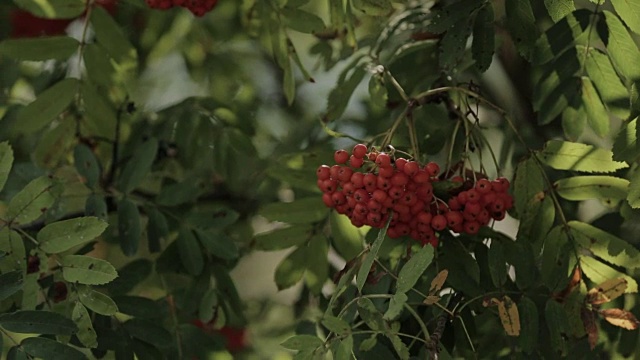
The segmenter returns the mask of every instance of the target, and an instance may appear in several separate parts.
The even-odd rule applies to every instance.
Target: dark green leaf
[[[80,16],[86,9],[86,0],[42,0],[38,1],[28,0],[14,0],[13,2],[21,8],[29,12],[38,17],[49,19],[71,19]]]
[[[157,302],[145,297],[137,296],[117,296],[112,299],[117,305],[118,312],[140,318],[153,319],[161,317],[163,314],[160,306]]]
[[[520,54],[527,59],[530,58],[536,41],[539,35],[539,33],[531,5],[528,0],[514,0],[505,2],[506,19],[506,23],[515,44]]]
[[[50,360],[84,360],[88,359],[87,356],[78,350],[72,347],[48,338],[38,337],[31,337],[23,340],[20,344],[26,353],[34,357]]]
[[[383,317],[385,320],[390,321],[395,319],[400,316],[405,305],[407,303],[408,297],[405,292],[397,292],[390,299],[388,308],[384,314]]]
[[[358,271],[356,279],[356,285],[359,292],[361,291],[369,275],[373,263],[377,257],[378,252],[384,241],[389,224],[391,220],[392,216],[390,215],[388,220],[384,227],[385,228],[380,229],[378,235],[366,255]]]
[[[91,194],[87,199],[85,205],[85,215],[91,217],[95,217],[104,221],[107,219],[108,211],[106,202],[103,196],[96,194]]]
[[[555,353],[559,357],[564,357],[567,353],[567,344],[564,338],[564,336],[568,331],[567,327],[568,321],[567,315],[562,305],[557,302],[553,299],[548,299],[545,308],[545,318],[551,341],[551,345]]]
[[[18,291],[22,288],[24,281],[23,275],[21,270],[17,270],[9,272],[0,275],[0,301],[4,300]]]
[[[144,179],[150,171],[158,149],[158,140],[155,138],[151,138],[141,145],[137,147],[136,151],[131,160],[128,161],[118,179],[118,189],[126,193],[130,192],[136,188]]]
[[[203,255],[197,240],[193,233],[189,228],[181,227],[178,237],[176,241],[178,246],[179,254],[182,263],[185,268],[192,275],[197,275],[202,272],[204,265],[204,260]]]
[[[219,306],[220,299],[219,301],[218,293],[216,289],[208,289],[201,299],[198,310],[198,317],[200,321],[205,322],[215,321],[218,320],[216,316]]]
[[[39,334],[70,335],[76,333],[78,329],[75,323],[68,318],[60,314],[49,311],[22,310],[11,313],[0,314],[0,326],[9,331],[18,333]]]
[[[532,201],[538,197],[540,193],[544,191],[544,180],[540,169],[533,158],[529,158],[519,163],[517,167],[514,182],[514,205],[515,209],[520,215],[522,221],[525,220],[523,215],[528,214],[529,217],[535,217],[535,212],[530,211]]]
[[[640,34],[640,3],[630,0],[610,0],[613,6],[617,13],[631,30],[637,34]]]
[[[106,316],[111,316],[119,311],[118,307],[112,298],[101,292],[94,290],[87,286],[84,287],[80,287],[78,291],[78,298],[82,304],[94,312]]]
[[[554,22],[558,22],[561,19],[575,10],[575,6],[573,0],[568,1],[566,0],[545,0],[544,3],[550,16]]]
[[[108,225],[108,223],[95,217],[81,217],[73,219],[55,222],[47,225],[38,232],[37,239],[40,245],[40,249],[50,254],[57,254],[68,250],[74,247],[88,242],[94,239],[104,232]]]
[[[160,348],[165,348],[170,347],[173,343],[173,339],[170,333],[164,328],[149,321],[137,318],[126,321],[123,326],[132,337]]]
[[[153,253],[161,251],[162,245],[166,241],[166,237],[169,233],[168,224],[165,216],[155,207],[150,207],[146,209],[147,217],[148,215],[147,234],[149,250],[152,254]]]
[[[83,255],[65,255],[61,261],[62,271],[64,279],[72,283],[76,283],[91,285],[102,285],[107,283],[118,277],[118,274],[114,267],[108,261]]]
[[[121,28],[106,10],[98,6],[93,8],[91,15],[91,22],[94,29],[97,42],[105,48],[111,57],[120,62],[125,58],[135,58],[137,57],[135,49],[131,44],[128,39],[123,33]]]
[[[330,331],[334,332],[337,336],[345,336],[351,332],[351,326],[345,320],[329,315],[325,315],[321,321],[322,325],[326,327]]]
[[[38,219],[50,207],[54,204],[56,197],[53,192],[55,191],[54,185],[50,178],[46,176],[41,176],[31,181],[18,193],[10,201],[8,207],[6,217],[11,220],[14,225],[24,225],[32,222]]]
[[[322,220],[327,216],[329,211],[324,205],[319,197],[310,197],[301,199],[288,203],[280,203],[282,202],[268,204],[262,207],[258,212],[258,214],[268,219],[268,220],[286,222],[292,224],[302,224],[316,222]]]
[[[630,114],[628,120],[636,118],[640,113],[640,81],[636,81],[631,84],[630,97]],[[636,132],[636,136],[638,135]]]
[[[86,67],[88,78],[94,83],[101,85],[107,85],[111,83],[114,72],[113,65],[109,56],[105,49],[101,46],[95,43],[85,44],[83,57]]]
[[[306,285],[313,294],[320,294],[323,287],[328,278],[329,274],[328,252],[329,250],[328,241],[324,235],[317,235],[312,237],[307,244],[307,254],[306,271],[304,276]]]
[[[431,246],[423,246],[418,252],[414,253],[407,263],[400,270],[397,281],[397,293],[407,293],[417,282],[427,268],[431,263],[434,257],[434,248]]]
[[[83,104],[84,114],[86,118],[85,122],[88,133],[110,139],[116,132],[117,115],[115,109],[110,102],[109,98],[100,93],[94,84],[84,81],[80,89]]]
[[[240,215],[238,212],[226,206],[215,205],[206,207],[200,206],[195,210],[189,213],[186,218],[186,222],[193,228],[212,230],[220,230],[236,222]]]
[[[606,21],[606,29],[604,28],[605,22],[600,22],[598,28],[601,37],[605,43],[609,55],[617,71],[626,79],[634,82],[640,80],[640,67],[637,66],[637,59],[640,58],[640,50],[619,18],[614,14],[606,10],[603,11]]]
[[[74,150],[74,163],[79,174],[85,178],[88,187],[93,188],[96,186],[100,177],[100,167],[96,158],[90,148],[84,144],[78,144]]]
[[[156,198],[156,204],[163,206],[175,206],[192,202],[196,199],[201,192],[196,179],[190,179],[177,183],[166,185],[163,186]]]
[[[153,265],[151,261],[142,258],[133,261],[118,270],[120,276],[106,286],[110,294],[115,295],[125,294],[134,288],[139,283],[146,279],[151,273],[153,269]]]
[[[314,349],[322,346],[324,342],[316,336],[308,335],[296,335],[284,341],[281,345],[285,348],[292,350],[301,350]]]
[[[97,335],[93,327],[91,318],[87,310],[83,304],[79,302],[76,302],[72,312],[72,319],[76,324],[78,328],[76,335],[81,343],[86,347],[91,348],[95,348],[98,344],[97,339]]]
[[[353,336],[350,335],[343,338],[339,343],[333,354],[335,360],[351,360],[353,357],[352,352],[353,354],[353,349],[354,343]]]
[[[226,260],[231,260],[236,259],[239,255],[239,250],[234,240],[222,232],[216,231],[210,231],[196,230],[195,232],[202,245],[215,257]]]
[[[613,161],[613,152],[587,144],[577,143],[556,140],[552,140],[547,143],[545,147],[539,154],[540,160],[550,167],[559,170],[567,170],[589,172],[612,172],[629,166],[623,162]]]
[[[66,36],[55,36],[51,37],[32,38],[18,39],[8,39],[0,42],[0,54],[17,60],[40,61],[51,59],[67,60],[79,48],[79,42],[73,38]]]
[[[0,191],[3,189],[6,182],[10,173],[14,158],[13,151],[11,147],[8,142],[1,142],[0,145]]]
[[[342,74],[346,77],[347,71],[351,71],[351,74],[348,79],[342,79],[330,93],[327,102],[327,110],[325,118],[328,121],[334,120],[340,117],[345,111],[351,97],[356,88],[364,78],[367,72],[366,71],[364,65],[354,65],[354,68],[346,68]]]
[[[128,256],[133,256],[137,253],[142,232],[140,218],[140,214],[137,205],[127,198],[124,198],[118,205],[118,233],[120,246],[124,254]]]
[[[530,354],[535,350],[538,344],[539,322],[537,306],[529,297],[522,297],[519,302],[518,306],[520,317],[521,329],[521,333],[518,340],[520,346],[525,353]]]
[[[381,332],[387,329],[387,324],[383,318],[383,316],[378,310],[372,301],[368,298],[364,297],[360,297],[357,301],[358,314],[359,314],[361,318],[372,330],[376,331]]]
[[[640,171],[636,170],[633,174],[630,180],[628,196],[626,198],[632,208],[640,208]]]
[[[564,287],[568,281],[569,271],[569,263],[571,254],[568,234],[563,227],[557,226],[551,230],[544,243],[544,247],[542,255],[540,270],[543,282],[552,291],[556,291]]]
[[[609,199],[618,200],[627,198],[629,184],[628,180],[616,177],[608,176],[575,176],[558,180],[554,185],[558,195],[568,200],[577,201],[592,199]]]
[[[440,43],[439,61],[439,65],[441,68],[450,70],[456,67],[456,66],[465,53],[467,42],[472,30],[471,25],[468,19],[464,19],[466,20],[458,22],[451,28],[447,30]]]
[[[442,8],[433,10],[433,15],[431,21],[427,26],[427,31],[439,34],[447,31],[455,24],[468,19],[477,8],[482,5],[482,3],[474,0],[462,0],[447,5]]]
[[[24,243],[19,233],[6,227],[0,230],[0,251],[4,252],[5,256],[0,259],[0,271],[5,272],[9,272],[15,270],[19,270],[24,273],[27,269],[27,264],[25,261],[26,255]]]
[[[500,241],[493,240],[489,248],[488,253],[488,257],[489,267],[491,278],[494,284],[497,288],[501,288],[505,283],[507,279],[507,269],[503,245]]]
[[[603,137],[609,134],[610,128],[610,122],[608,114],[600,97],[589,78],[585,76],[581,77],[582,83],[582,99],[584,108],[587,115],[587,120],[590,126],[598,136]]]
[[[585,31],[591,22],[592,11],[584,9],[580,9],[569,14],[560,20],[545,32],[543,36],[539,37],[536,41],[535,47],[531,53],[531,61],[536,64],[543,64],[555,59],[559,60],[559,56],[566,50],[572,48],[581,41],[588,42],[588,39],[581,40],[590,33]]]
[[[19,111],[16,121],[13,126],[14,130],[21,133],[31,133],[39,130],[49,124],[65,110],[74,100],[78,90],[79,82],[76,78],[67,78],[62,80],[40,93],[35,100]]]
[[[255,248],[259,250],[265,250],[269,251],[274,250],[282,250],[294,246],[298,246],[308,240],[312,230],[312,226],[302,225],[294,226],[288,228],[280,229],[257,235],[254,239]]]
[[[274,278],[279,290],[283,290],[292,286],[299,282],[303,277],[307,264],[307,250],[306,246],[302,245],[288,255],[280,262],[276,268]]]
[[[575,77],[570,77],[556,86],[552,87],[548,95],[545,93],[544,101],[539,105],[538,120],[538,125],[545,125],[552,122],[554,120],[569,106],[575,103],[576,99],[579,99],[577,90],[580,86],[579,79]],[[534,100],[534,106],[537,104]],[[565,52],[565,54],[569,54],[569,52]]]
[[[7,360],[28,360],[27,354],[18,346],[12,346],[7,353]]]
[[[281,9],[281,13],[284,17],[284,25],[294,30],[304,33],[314,33],[323,30],[325,27],[323,20],[316,15],[300,9],[288,6]]]
[[[474,23],[473,30],[472,54],[475,61],[475,65],[478,70],[482,72],[486,71],[489,67],[492,61],[495,45],[494,16],[493,7],[490,3],[479,10]]]

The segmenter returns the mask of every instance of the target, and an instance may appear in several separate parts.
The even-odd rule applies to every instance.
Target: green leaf
[[[544,191],[544,180],[540,169],[533,158],[528,158],[518,164],[514,181],[514,206],[522,221],[524,221],[524,215],[527,214],[531,217],[535,216],[535,212],[529,211],[531,209],[530,204],[540,193]]]
[[[202,272],[204,265],[204,259],[198,241],[192,231],[188,228],[183,226],[180,229],[179,235],[176,241],[178,246],[179,254],[182,263],[185,268],[190,274],[195,276],[200,274]]]
[[[351,326],[345,320],[329,315],[325,315],[321,321],[322,325],[332,332],[341,337],[350,334],[351,330]]]
[[[72,335],[78,331],[76,324],[71,320],[60,314],[49,311],[27,310],[21,310],[10,313],[6,313],[0,314],[0,326],[9,331],[18,333],[37,334]]]
[[[34,16],[49,19],[72,19],[81,15],[86,9],[86,0],[41,0],[37,1],[29,0],[14,0],[13,2],[18,6],[34,15]]]
[[[198,319],[203,322],[216,321],[216,314],[218,310],[220,300],[216,289],[208,289],[202,297],[199,305],[198,312]]]
[[[563,357],[567,355],[567,344],[563,335],[568,333],[568,329],[567,325],[569,322],[566,312],[561,304],[560,304],[553,299],[549,299],[546,303],[545,310],[545,318],[549,332],[549,336],[551,340],[551,345],[556,355],[560,357]]]
[[[538,312],[536,304],[529,297],[522,297],[518,304],[518,308],[520,316],[521,332],[518,341],[523,352],[530,354],[534,352],[538,345],[539,323]]]
[[[477,8],[482,5],[482,3],[474,0],[462,0],[447,5],[441,8],[433,9],[431,21],[426,28],[427,31],[439,34],[446,32],[449,29],[456,23],[468,19]]]
[[[637,119],[624,124],[620,131],[616,137],[613,147],[613,159],[617,161],[623,161],[629,163],[633,163],[640,155],[640,147],[637,146]]]
[[[454,69],[465,53],[467,41],[472,31],[471,25],[467,18],[466,20],[455,23],[453,27],[448,30],[440,41],[439,56],[439,66],[444,69]]]
[[[363,235],[356,227],[352,225],[348,217],[342,216],[336,212],[332,212],[329,216],[331,231],[331,237],[333,246],[336,250],[344,259],[349,260],[355,258],[363,249]]]
[[[142,231],[140,219],[140,214],[137,205],[127,198],[123,198],[118,205],[118,233],[120,246],[124,254],[128,256],[133,256],[137,253]]]
[[[100,85],[109,85],[112,81],[114,74],[114,68],[111,59],[105,49],[101,46],[95,43],[89,43],[91,44],[86,44],[84,48],[83,59],[85,63],[87,75],[91,82]]]
[[[539,33],[531,5],[528,0],[513,0],[505,2],[506,20],[506,24],[509,31],[519,53],[524,57],[528,59],[530,58],[536,42],[539,36]]]
[[[338,343],[337,347],[334,351],[333,355],[335,360],[351,360],[353,357],[352,352],[353,354],[353,349],[354,343],[353,336],[350,335],[345,337]]]
[[[50,360],[84,360],[88,359],[86,355],[73,347],[69,346],[48,338],[38,337],[31,337],[23,340],[20,344],[23,350],[28,354],[34,357]]]
[[[313,227],[309,225],[299,225],[286,228],[280,229],[256,235],[254,239],[255,248],[258,250],[264,250],[268,251],[285,249],[294,246],[298,246],[305,242],[309,237],[313,229]]]
[[[599,172],[601,173],[612,172],[629,166],[623,162],[613,161],[613,152],[587,144],[577,143],[555,140],[549,140],[542,151],[539,152],[539,157],[542,162],[551,167],[558,170],[566,170],[588,172]]]
[[[30,273],[25,276],[23,285],[22,290],[22,297],[20,307],[23,310],[35,310],[40,302],[42,288],[38,281],[40,280],[40,272],[36,272],[34,273]],[[42,256],[41,257],[39,253],[37,256],[41,259],[41,269],[42,267],[42,263],[49,260],[46,256]]]
[[[548,235],[544,243],[544,247],[541,260],[540,271],[543,282],[552,292],[560,289],[565,286],[568,281],[570,256],[571,252],[570,249],[571,247],[567,233],[562,226],[555,226]]]
[[[473,40],[471,48],[473,57],[475,61],[475,67],[481,72],[486,71],[490,66],[494,54],[495,46],[494,15],[493,6],[490,4],[484,6],[479,10],[474,23],[473,30]]]
[[[598,136],[603,137],[609,134],[610,128],[610,122],[608,114],[600,97],[589,78],[585,76],[581,77],[582,83],[582,100],[587,116],[587,120],[590,126]]]
[[[239,251],[235,241],[224,233],[219,231],[208,231],[196,230],[196,235],[202,245],[214,256],[221,259],[230,260],[236,259],[239,255]]]
[[[322,19],[316,15],[300,9],[287,6],[280,10],[282,15],[284,16],[284,25],[294,30],[304,33],[314,33],[324,29],[325,25]]]
[[[568,1],[566,0],[545,0],[544,3],[550,16],[554,22],[557,22],[561,19],[575,10],[575,6],[573,0]]]
[[[94,312],[106,316],[111,316],[119,311],[118,306],[110,297],[103,293],[92,289],[87,286],[79,287],[78,294],[78,298],[82,304]]]
[[[15,39],[8,39],[0,42],[0,54],[17,60],[40,61],[52,59],[66,60],[79,48],[79,43],[76,39],[66,36],[54,36],[50,37],[33,38]]]
[[[431,263],[434,257],[434,248],[431,246],[423,246],[418,252],[414,253],[407,263],[400,270],[397,281],[397,288],[396,293],[406,293],[414,286],[427,268]]]
[[[287,289],[299,282],[303,277],[307,264],[307,250],[306,246],[301,245],[283,259],[276,268],[274,278],[277,286],[279,290]]]
[[[328,215],[329,209],[326,208],[319,197],[309,197],[305,198],[299,199],[289,203],[280,203],[282,202],[268,204],[262,207],[258,212],[258,214],[272,221],[279,221],[294,224],[303,224],[315,222],[322,220]]]
[[[538,125],[545,125],[550,123],[558,117],[566,108],[575,103],[578,96],[576,92],[576,83],[580,80],[574,77],[570,77],[556,86],[552,87],[548,95],[544,97],[544,101],[539,105],[538,120]],[[534,107],[536,104],[535,99],[534,101]],[[569,54],[568,50],[565,54]],[[557,74],[553,76],[557,78]]]
[[[85,204],[85,215],[91,217],[95,217],[102,220],[107,220],[108,212],[107,205],[104,197],[97,194],[92,194],[87,197]]]
[[[565,107],[562,113],[562,127],[566,138],[572,141],[576,141],[582,135],[586,122],[587,117],[584,106],[581,105],[577,108],[570,106]]]
[[[384,241],[388,227],[392,217],[391,213],[387,222],[384,227],[380,230],[376,239],[371,246],[368,252],[364,258],[356,276],[356,287],[360,293],[369,275],[373,263],[377,257],[378,252]]]
[[[95,217],[82,217],[78,218],[50,223],[40,230],[37,235],[37,239],[40,245],[40,249],[50,254],[57,254],[68,250],[76,246],[87,243],[102,234],[107,227],[108,223]]]
[[[163,206],[175,206],[195,201],[201,192],[197,179],[191,178],[180,182],[163,186],[156,198],[156,204]]]
[[[629,181],[621,178],[609,176],[573,176],[575,177],[564,178],[557,181],[554,185],[557,194],[568,200],[575,201],[579,201],[591,199],[611,199],[615,200],[626,199],[629,186]]]
[[[381,332],[387,329],[387,324],[382,315],[378,310],[374,304],[371,299],[364,297],[360,297],[357,301],[357,305],[358,313],[363,321],[374,331]]]
[[[385,16],[389,15],[393,8],[390,0],[353,0],[353,5],[356,9],[361,11],[367,15],[372,16]]]
[[[622,119],[626,119],[629,115],[629,92],[616,73],[608,56],[594,48],[588,48],[586,56],[585,65],[588,74],[603,102],[614,115]]]
[[[88,187],[93,188],[97,185],[100,177],[100,167],[96,158],[91,149],[84,144],[80,143],[74,148],[74,164],[80,175],[83,176]]]
[[[329,251],[328,241],[324,235],[317,235],[312,237],[307,244],[307,259],[306,270],[304,276],[305,282],[312,294],[320,294],[329,276],[328,250]]]
[[[575,221],[570,221],[569,223],[576,242],[600,258],[612,264],[623,267],[630,270],[640,268],[640,252],[636,247],[620,238],[586,223]]]
[[[629,186],[629,190],[628,194],[626,198],[632,208],[640,208],[640,171],[636,170],[633,174],[630,180]]]
[[[18,112],[17,119],[13,126],[13,130],[22,133],[28,134],[39,130],[49,124],[65,110],[74,100],[78,90],[79,82],[76,78],[67,78],[58,82],[40,93],[36,99]]]
[[[26,256],[24,243],[19,233],[6,227],[0,230],[0,249],[5,255],[0,260],[0,271],[3,273],[15,270],[19,270],[26,274],[27,264],[25,261]]]
[[[555,62],[561,66],[563,65],[559,61],[561,56],[566,50],[574,47],[576,43],[580,43],[580,40],[587,42],[588,32],[585,31],[591,22],[592,12],[586,9],[580,9],[567,15],[552,26],[541,36],[536,41],[535,47],[531,53],[531,61],[535,64],[543,64],[555,59],[559,59]]]
[[[611,4],[612,4],[616,12],[630,29],[637,34],[640,34],[640,3],[630,0],[611,0]]]
[[[147,278],[151,273],[153,269],[153,264],[149,259],[139,258],[134,260],[124,266],[118,270],[120,276],[106,286],[110,294],[114,295],[119,295],[124,294],[130,291],[138,284]]]
[[[72,283],[77,283],[89,285],[101,285],[109,282],[116,278],[118,274],[115,268],[108,261],[87,256],[81,255],[67,255],[62,258],[61,265],[64,279]]]
[[[156,207],[147,207],[146,212],[148,217],[147,230],[147,235],[149,251],[152,253],[160,252],[162,249],[162,244],[165,243],[169,230],[166,218]]]
[[[14,158],[13,150],[7,141],[0,143],[0,191],[2,191],[10,173]]]
[[[98,346],[97,335],[92,324],[91,318],[86,308],[80,302],[76,302],[72,312],[71,318],[78,327],[78,331],[76,335],[81,343],[86,347],[90,348],[94,348]]]
[[[505,283],[507,279],[507,269],[505,257],[503,244],[499,241],[492,240],[491,245],[488,251],[488,257],[489,269],[492,281],[497,288],[501,288]]]
[[[327,122],[334,120],[342,116],[347,106],[352,95],[356,88],[364,78],[367,73],[363,64],[358,65],[353,65],[353,67],[347,67],[341,75],[337,85],[329,94],[327,102],[327,109],[324,121]],[[352,72],[348,79],[346,79],[347,72]]]
[[[54,185],[50,178],[46,176],[41,176],[31,181],[19,192],[12,198],[8,206],[6,217],[11,220],[14,225],[24,225],[33,222],[42,216],[47,209],[53,205],[56,199],[54,195]]]
[[[640,115],[640,81],[636,81],[631,84],[630,97],[630,114],[628,120],[634,119]],[[638,136],[638,133],[635,135]]]
[[[24,281],[23,275],[21,270],[15,270],[0,275],[0,301],[4,300],[12,295],[21,289],[22,289]]]
[[[324,342],[316,336],[308,335],[296,335],[289,338],[282,343],[281,342],[281,346],[287,349],[294,350],[301,350],[314,349],[323,346]]]
[[[136,58],[137,56],[135,49],[129,41],[127,37],[123,34],[122,29],[106,10],[98,6],[93,8],[91,15],[91,23],[94,29],[97,42],[105,48],[109,55],[117,61],[120,62],[125,58]]]
[[[625,293],[638,293],[638,284],[635,279],[615,269],[592,257],[586,256],[582,256],[580,259],[581,268],[585,276],[595,284],[600,284],[611,279],[623,278],[627,282],[627,286]]]
[[[80,88],[84,113],[87,132],[92,135],[104,137],[109,139],[113,137],[116,132],[116,125],[118,121],[116,111],[112,105],[108,97],[99,92],[95,84],[85,81]]]
[[[599,22],[598,31],[607,48],[607,51],[617,71],[624,77],[629,80],[634,82],[640,80],[640,67],[637,66],[637,59],[640,58],[640,50],[619,18],[614,14],[606,10],[603,11],[606,21],[606,28],[604,28],[605,22]]]
[[[113,300],[117,306],[117,311],[125,314],[139,318],[155,319],[163,316],[162,309],[156,301],[140,296],[127,296],[123,295],[114,297]]]
[[[174,343],[173,339],[170,333],[163,327],[146,320],[137,318],[133,318],[122,324],[122,325],[131,336],[144,342],[155,346],[159,348],[166,348],[172,346]]]
[[[128,193],[135,189],[144,179],[150,171],[158,150],[158,140],[155,138],[151,138],[137,147],[135,153],[132,158],[128,161],[118,179],[118,189],[123,192]]]
[[[404,306],[407,302],[408,298],[405,292],[397,292],[390,299],[388,308],[383,317],[385,320],[390,321],[395,319],[401,315]]]

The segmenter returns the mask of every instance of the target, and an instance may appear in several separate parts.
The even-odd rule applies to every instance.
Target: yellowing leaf
[[[624,293],[627,288],[627,281],[623,278],[617,278],[615,279],[610,279],[602,283],[596,287],[591,289],[587,294],[586,302],[595,305],[599,305],[610,301],[618,297]]]
[[[627,311],[620,309],[615,308],[611,309],[602,309],[597,312],[606,319],[605,320],[614,325],[629,330],[633,330],[637,329],[639,324],[640,324],[633,314]]]

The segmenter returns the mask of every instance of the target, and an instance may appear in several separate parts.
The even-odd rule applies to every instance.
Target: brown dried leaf
[[[438,296],[432,295],[428,295],[425,299],[423,303],[426,305],[432,305],[436,303],[440,300],[440,297]]]
[[[587,294],[586,302],[593,305],[599,305],[610,301],[618,297],[624,293],[627,287],[627,281],[623,278],[617,278],[615,279],[610,279],[602,283],[596,287],[591,289]]]
[[[485,298],[483,301],[483,305],[484,307],[495,306],[499,304],[500,302],[501,301],[496,298]]]
[[[519,336],[521,328],[518,309],[516,303],[513,302],[508,296],[504,296],[503,301],[500,301],[497,303],[498,307],[498,313],[506,333],[510,336]]]
[[[563,302],[570,293],[578,286],[579,286],[582,279],[582,272],[579,266],[575,266],[572,277],[569,283],[562,291],[555,295],[556,301]]]
[[[627,311],[620,309],[615,308],[613,309],[602,309],[598,311],[600,315],[604,317],[605,320],[612,324],[623,328],[629,330],[633,330],[637,329],[639,324],[640,324],[633,314]]]
[[[432,281],[430,286],[429,293],[430,295],[434,295],[437,291],[440,291],[446,280],[448,275],[448,270],[444,270],[440,271]]]
[[[588,340],[591,351],[595,348],[598,338],[598,329],[595,320],[594,312],[583,307],[581,309],[580,316],[586,332],[588,336]]]

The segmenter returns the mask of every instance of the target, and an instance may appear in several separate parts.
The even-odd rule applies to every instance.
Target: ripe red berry
[[[375,189],[377,182],[378,177],[374,174],[370,173],[368,173],[364,175],[363,180],[363,184],[365,188],[373,187]]]
[[[433,217],[431,213],[423,211],[424,212],[420,212],[417,216],[418,223],[425,225],[430,225],[432,221]]]
[[[366,156],[368,149],[366,145],[362,144],[358,144],[354,146],[352,153],[353,156],[357,158],[362,159]]]
[[[430,180],[429,174],[424,170],[419,170],[412,178],[413,182],[417,183],[418,184],[423,184],[429,182]]]
[[[332,193],[337,190],[338,185],[336,180],[328,179],[326,180],[322,180],[322,185],[320,186],[320,190],[326,193]]]
[[[386,192],[383,190],[379,189],[375,189],[372,194],[372,198],[376,200],[378,202],[382,204],[387,200],[388,196],[387,192]]]
[[[348,152],[342,149],[341,150],[337,150],[334,154],[334,159],[337,164],[344,164],[349,160],[349,156]]]
[[[387,193],[391,199],[399,199],[403,196],[404,192],[404,190],[402,187],[398,186],[394,186],[390,188]]]
[[[385,191],[391,188],[391,184],[390,179],[382,177],[377,177],[377,181],[376,186],[380,189],[385,190]]]
[[[334,192],[331,196],[331,198],[333,202],[334,205],[342,205],[346,203],[346,195],[341,192]]]
[[[447,218],[447,223],[450,228],[453,228],[463,223],[464,219],[462,215],[463,214],[458,211],[450,211],[445,214],[446,220]]]
[[[409,181],[409,179],[407,175],[402,172],[395,172],[393,176],[391,177],[391,181],[392,185],[397,186],[405,186]]]
[[[364,189],[360,189],[356,191],[353,196],[355,200],[359,203],[363,203],[365,204],[369,201],[370,197],[369,193],[365,190]]]
[[[429,162],[425,167],[425,169],[427,172],[431,177],[435,177],[439,174],[440,170],[439,166],[437,163],[433,162]]]
[[[361,168],[364,163],[364,159],[362,158],[358,158],[353,155],[351,155],[349,162],[350,166],[354,168]]]
[[[391,157],[386,153],[383,152],[378,154],[375,161],[376,165],[380,167],[381,168],[387,168],[391,166]]]
[[[351,175],[350,181],[354,186],[357,189],[364,187],[363,178],[364,180],[364,174],[359,172],[353,172],[352,177]]]
[[[414,161],[408,161],[403,168],[403,172],[409,176],[412,177],[420,170],[418,163]]]
[[[431,225],[433,229],[437,231],[441,231],[445,229],[447,225],[447,220],[445,216],[441,214],[437,214],[439,215],[434,216],[431,222]]]
[[[389,166],[390,167],[380,167],[378,170],[378,174],[380,177],[389,178],[393,177],[394,173],[395,175],[395,170],[393,167]]]
[[[341,167],[338,172],[338,173],[337,177],[339,181],[344,182],[349,182],[353,173],[353,170],[348,167]]]
[[[466,221],[463,226],[464,230],[465,233],[473,235],[473,234],[477,234],[480,228],[480,226],[478,222],[474,221]]]
[[[326,165],[320,165],[322,166],[318,167],[316,174],[317,174],[317,178],[320,180],[325,180],[330,178],[330,167]]]
[[[404,167],[408,161],[409,160],[407,160],[403,158],[397,158],[394,163],[396,168],[399,172],[403,172]]]
[[[367,206],[369,210],[369,212],[373,212],[378,213],[382,208],[382,204],[375,200],[375,199],[371,199],[367,202]]]
[[[479,179],[476,183],[475,188],[479,193],[484,194],[490,193],[492,190],[492,185],[490,181],[486,179]]]
[[[330,175],[331,179],[337,180],[338,178],[338,174],[341,168],[341,166],[339,165],[332,165],[330,169]]]

